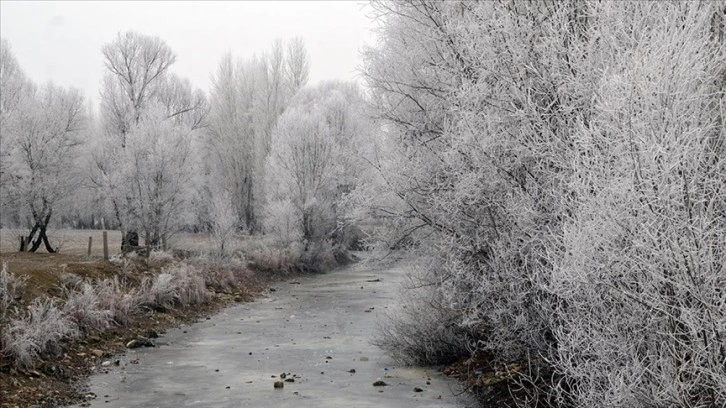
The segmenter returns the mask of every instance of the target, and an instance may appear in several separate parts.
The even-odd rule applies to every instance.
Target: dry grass
[[[0,323],[4,322],[8,310],[13,303],[17,298],[21,297],[27,280],[27,276],[16,276],[9,273],[6,263],[2,263],[2,266],[0,270]]]
[[[10,321],[6,330],[2,333],[2,347],[0,347],[4,355],[9,356],[15,363],[17,367],[26,369],[34,367],[40,357],[47,356],[58,356],[63,350],[62,343],[64,339],[75,337],[77,333],[75,326],[53,300],[37,298],[29,308],[27,314],[21,318]]]
[[[63,307],[63,311],[70,321],[76,325],[79,331],[85,335],[95,332],[101,332],[107,329],[110,325],[113,315],[112,311],[102,307],[97,287],[88,282],[84,282],[67,291],[65,295],[66,299]]]

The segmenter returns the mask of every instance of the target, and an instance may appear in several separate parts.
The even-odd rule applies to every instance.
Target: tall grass
[[[62,351],[64,342],[104,331],[112,325],[127,326],[132,323],[134,316],[146,310],[168,310],[202,304],[210,300],[211,294],[207,286],[238,285],[242,275],[231,274],[221,283],[204,275],[208,269],[183,263],[177,263],[167,267],[154,277],[144,279],[138,287],[133,287],[118,277],[103,280],[95,283],[67,278],[61,286],[65,298],[61,303],[47,298],[38,298],[23,312],[17,317],[3,321],[3,328],[0,338],[0,353],[11,360],[18,369],[32,369],[40,359],[59,355]],[[13,277],[7,270],[7,265],[3,265],[0,275],[0,304],[3,318],[12,301],[21,289],[25,279]]]
[[[106,279],[98,283],[95,287],[98,297],[100,307],[104,310],[108,311],[114,323],[123,327],[128,326],[131,322],[134,314],[139,312],[141,304],[141,300],[138,293],[138,289],[122,282],[117,276],[112,279]]]
[[[206,287],[205,280],[198,269],[182,263],[166,268],[159,274],[153,278],[147,278],[142,282],[138,295],[141,305],[153,309],[169,310],[175,307],[184,307],[208,302],[210,294]]]
[[[27,276],[15,276],[9,273],[6,262],[3,262],[2,269],[0,269],[0,323],[4,322],[11,304],[13,303],[15,299],[21,296],[27,280]]]
[[[56,304],[53,300],[40,298],[35,300],[28,309],[25,315],[10,321],[2,334],[2,351],[3,355],[10,357],[18,368],[25,369],[33,368],[39,359],[46,356],[57,356],[62,352],[64,340],[78,336],[77,327]]]
[[[66,299],[63,308],[63,312],[68,319],[75,325],[79,332],[85,335],[94,332],[102,332],[108,328],[112,319],[112,311],[104,307],[101,303],[97,286],[91,284],[87,282],[83,282],[75,287],[66,291]]]

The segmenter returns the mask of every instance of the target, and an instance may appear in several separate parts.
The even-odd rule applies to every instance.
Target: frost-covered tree
[[[80,145],[84,142],[81,138],[81,131],[84,124],[84,108],[82,95],[75,89],[68,90],[49,84],[37,89],[28,83],[25,87],[24,94],[11,114],[5,118],[2,130],[7,140],[8,153],[5,159],[9,181],[3,192],[7,194],[22,215],[30,220],[29,240],[32,244],[29,250],[34,253],[43,243],[48,252],[55,252],[49,241],[46,233],[53,215],[62,201],[67,200],[79,181],[76,163]]]
[[[269,51],[247,60],[235,62],[231,55],[226,55],[222,60],[214,77],[210,100],[211,107],[207,145],[210,162],[211,177],[230,193],[238,219],[237,225],[253,233],[261,230],[260,217],[264,200],[263,168],[265,159],[269,153],[272,130],[293,95],[306,83],[309,69],[309,61],[302,39],[294,39],[286,45],[281,41],[276,41]]]
[[[147,245],[159,245],[165,235],[177,230],[188,218],[185,214],[185,203],[191,193],[193,173],[195,168],[194,157],[191,147],[192,143],[192,131],[189,127],[174,122],[163,109],[146,115],[127,135],[127,147],[121,150],[121,163],[126,164],[123,168],[123,183],[126,188],[130,188],[132,198],[129,215],[135,219],[146,238]]]
[[[104,62],[107,70],[101,95],[106,142],[94,161],[96,169],[93,180],[107,198],[121,228],[125,246],[127,241],[126,233],[130,231],[144,232],[147,245],[157,246],[170,233],[174,232],[189,217],[182,217],[191,198],[188,191],[189,184],[197,179],[192,176],[199,161],[193,153],[198,143],[196,135],[205,127],[208,110],[206,98],[201,91],[192,89],[189,81],[167,72],[176,59],[174,53],[162,39],[128,31],[103,47]]]
[[[345,250],[344,233],[337,225],[343,220],[339,208],[342,197],[356,185],[358,175],[357,170],[361,168],[357,154],[358,146],[370,130],[367,119],[363,116],[364,100],[356,84],[338,82],[328,82],[315,87],[302,90],[281,117],[273,133],[272,148],[266,167],[266,181],[269,207],[266,216],[266,230],[286,241],[299,237],[306,252],[317,262],[321,245],[326,244]]]
[[[7,219],[8,213],[13,212],[10,207],[10,193],[9,186],[13,179],[8,172],[10,161],[10,131],[9,122],[18,105],[32,86],[27,80],[14,55],[10,43],[5,39],[0,39],[0,94],[0,209],[3,209],[0,223]]]
[[[165,76],[170,66],[176,61],[176,56],[169,46],[160,38],[145,35],[131,31],[121,34],[120,32],[115,40],[103,46],[102,50],[106,72],[104,79],[103,89],[101,94],[103,110],[109,130],[120,139],[121,147],[125,146],[125,137],[132,126],[140,121],[148,105],[156,94],[161,84],[165,82]]]
[[[299,37],[295,37],[287,43],[284,70],[285,79],[289,90],[289,95],[293,95],[304,86],[307,84],[309,75],[310,65],[309,57],[303,39]]]
[[[725,292],[721,292],[725,241],[724,146],[724,6],[720,3],[564,2],[560,3],[403,1],[372,3],[381,23],[381,46],[367,53],[366,76],[384,125],[382,142],[388,147],[374,162],[383,182],[360,190],[359,196],[380,191],[384,204],[373,203],[378,220],[388,221],[386,244],[407,243],[420,254],[430,298],[426,302],[454,317],[440,331],[468,336],[467,341],[505,361],[539,354],[556,380],[551,396],[577,406],[720,406],[726,399],[724,360]],[[408,337],[443,338],[416,331],[416,327],[437,327],[412,320],[403,329]],[[453,357],[435,350],[422,358]],[[442,350],[461,339],[443,339]]]

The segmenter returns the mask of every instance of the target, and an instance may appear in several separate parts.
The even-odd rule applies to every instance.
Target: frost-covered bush
[[[388,352],[397,360],[407,364],[426,365],[436,365],[450,363],[469,352],[473,337],[460,323],[460,316],[442,305],[443,295],[441,288],[431,282],[429,271],[417,270],[410,274],[400,294],[399,307],[389,312],[379,326],[379,332],[374,343]]]
[[[17,297],[21,296],[27,280],[27,276],[13,276],[8,270],[6,262],[3,262],[2,269],[0,269],[0,322],[3,322],[5,318],[10,306]]]
[[[164,272],[157,275],[152,279],[146,278],[142,282],[142,286],[141,297],[145,305],[155,308],[168,309],[172,309],[178,299],[177,288],[173,281],[173,276],[169,273]]]
[[[179,303],[183,306],[201,304],[206,302],[210,299],[210,294],[206,287],[205,280],[198,269],[187,264],[180,264],[174,267],[169,268],[168,272],[172,275],[173,279],[177,286],[178,290],[177,294]]]
[[[25,315],[9,322],[3,330],[2,337],[2,353],[10,358],[17,367],[25,369],[33,368],[39,358],[48,355],[56,356],[62,352],[62,342],[66,339],[75,337],[78,333],[75,325],[51,299],[36,299]]]
[[[157,263],[166,263],[173,262],[174,260],[174,255],[169,252],[163,251],[159,251],[153,250],[149,255],[149,261]]]
[[[184,307],[197,304],[204,303],[209,300],[210,294],[206,287],[205,280],[201,274],[199,269],[184,263],[180,263],[166,268],[152,279],[145,279],[142,283],[138,295],[140,303],[147,307],[165,309],[171,309],[177,306]]]
[[[238,227],[238,221],[234,206],[230,192],[214,184],[209,189],[210,194],[209,201],[209,216],[211,227],[211,236],[215,246],[212,254],[224,259],[228,254],[227,252],[229,248],[228,241],[232,240]]]
[[[253,278],[253,273],[248,269],[246,261],[238,260],[233,258],[229,258],[225,260],[214,262],[205,261],[194,263],[193,267],[199,269],[200,275],[204,278],[206,287],[211,290],[222,292],[230,292],[239,289],[249,289],[247,286]]]
[[[304,252],[304,247],[302,243],[298,242],[293,242],[286,246],[274,240],[266,240],[248,246],[245,251],[251,267],[258,270],[269,271],[291,271],[302,270],[304,266],[302,259]]]
[[[553,265],[551,279],[545,286],[559,300],[554,310],[559,321],[554,331],[558,346],[554,366],[567,380],[563,390],[580,406],[722,406],[726,404],[726,280],[724,274],[726,239],[726,132],[724,125],[726,90],[726,51],[723,6],[660,3],[634,8],[605,5],[596,7],[602,36],[620,36],[619,47],[609,49],[609,70],[597,81],[598,97],[593,103],[589,129],[579,129],[574,138],[580,152],[568,188],[579,199],[556,242],[567,250],[547,260]]]
[[[296,211],[290,199],[279,199],[270,201],[265,209],[264,216],[264,224],[265,230],[268,235],[274,236],[282,247],[286,247],[295,242],[301,242],[303,238],[302,233],[302,229],[298,220]]]
[[[122,283],[117,276],[112,279],[105,279],[95,285],[98,297],[99,305],[101,309],[109,312],[110,316],[116,324],[123,326],[127,326],[131,321],[134,314],[139,311],[142,300],[139,296],[138,289],[132,288]]]
[[[65,302],[63,306],[63,313],[71,322],[75,324],[80,332],[84,334],[88,334],[92,332],[101,332],[108,328],[112,317],[111,311],[102,307],[99,297],[94,286],[87,282],[83,282],[71,289],[66,290],[65,297]]]

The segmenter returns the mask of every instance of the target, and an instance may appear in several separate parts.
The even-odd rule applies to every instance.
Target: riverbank
[[[290,277],[291,273],[256,270],[239,264],[223,264],[200,260],[187,260],[191,267],[205,270],[207,296],[201,301],[183,305],[171,298],[167,307],[146,300],[123,324],[112,320],[101,330],[90,330],[59,340],[60,353],[42,353],[27,364],[19,364],[16,357],[6,350],[0,357],[0,407],[49,407],[64,406],[83,401],[91,396],[85,389],[86,377],[105,369],[116,361],[118,356],[127,350],[127,344],[133,340],[148,339],[150,345],[167,330],[207,318],[230,304],[251,301],[271,284]],[[6,264],[10,279],[26,280],[21,290],[12,296],[2,333],[5,342],[12,341],[33,342],[29,335],[16,335],[17,340],[10,340],[11,323],[27,315],[26,311],[38,300],[51,301],[60,308],[69,293],[82,293],[72,288],[80,288],[86,283],[110,282],[121,279],[124,293],[116,293],[121,298],[132,293],[139,296],[143,287],[150,294],[159,275],[176,269],[181,261],[168,254],[147,259],[134,259],[111,262],[74,255],[58,254],[0,253],[0,264]]]

